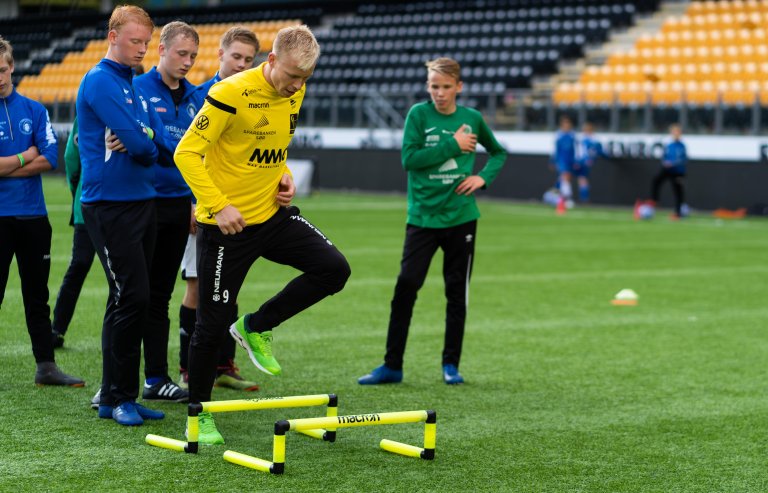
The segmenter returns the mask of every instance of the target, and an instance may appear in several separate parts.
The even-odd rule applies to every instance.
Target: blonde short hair
[[[301,25],[299,26],[291,26],[281,29],[278,33],[273,43],[273,53],[279,58],[283,55],[293,56],[297,62],[299,70],[311,70],[316,64],[320,54],[320,47],[315,37],[307,25]]]
[[[114,30],[119,32],[122,27],[129,22],[134,22],[147,27],[152,31],[155,26],[148,13],[141,8],[133,5],[121,5],[114,9],[109,20],[108,27],[108,31]]]
[[[428,72],[433,71],[440,74],[452,77],[459,83],[461,80],[461,69],[459,63],[454,59],[446,57],[441,57],[424,63]]]
[[[164,26],[161,31],[159,41],[163,45],[168,46],[178,35],[188,39],[192,39],[196,45],[199,45],[199,36],[197,32],[193,27],[186,23],[181,21],[172,21]]]
[[[0,36],[0,55],[11,67],[14,63],[13,54],[13,50],[10,42]]]

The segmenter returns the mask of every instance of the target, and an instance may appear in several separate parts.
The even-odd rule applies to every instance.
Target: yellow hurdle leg
[[[267,461],[262,459],[250,456],[233,451],[228,450],[223,453],[224,460],[239,465],[260,471],[269,473],[271,470],[272,462]]]
[[[410,457],[420,458],[423,450],[422,448],[399,442],[386,439],[382,439],[380,442],[380,447],[385,450],[394,453]]]
[[[189,416],[187,419],[187,438],[189,442],[197,442],[199,434],[199,420],[198,416]]]
[[[187,442],[152,434],[148,434],[145,439],[146,443],[154,446],[171,450],[182,452],[184,452]]]

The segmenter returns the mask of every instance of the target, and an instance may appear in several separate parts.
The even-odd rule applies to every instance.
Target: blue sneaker
[[[134,407],[141,418],[151,420],[156,420],[163,419],[165,416],[162,411],[153,410],[146,407],[138,403],[134,403]]]
[[[104,419],[112,419],[113,415],[113,406],[103,405],[98,405],[97,410],[98,408],[98,417]]]
[[[445,383],[450,385],[461,384],[465,382],[463,378],[458,371],[458,369],[455,365],[447,364],[443,366],[443,376]]]
[[[133,426],[142,425],[144,421],[137,411],[135,402],[130,401],[126,401],[113,408],[112,417],[117,423],[126,426]]]
[[[373,370],[368,374],[359,378],[358,383],[362,385],[371,385],[391,383],[401,383],[403,376],[402,370],[392,370],[385,365],[381,365]]]

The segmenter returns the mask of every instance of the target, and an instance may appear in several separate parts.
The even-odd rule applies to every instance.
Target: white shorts
[[[197,278],[196,253],[196,234],[189,234],[181,264],[181,278],[184,280]]]

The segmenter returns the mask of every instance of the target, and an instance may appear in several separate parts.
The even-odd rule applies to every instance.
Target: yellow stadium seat
[[[582,88],[581,84],[563,83],[558,85],[553,95],[553,102],[558,105],[565,106],[569,106],[579,104],[582,102]]]
[[[651,100],[654,105],[675,105],[681,103],[683,94],[682,84],[678,83],[671,83],[661,82],[656,84],[651,91]]]

